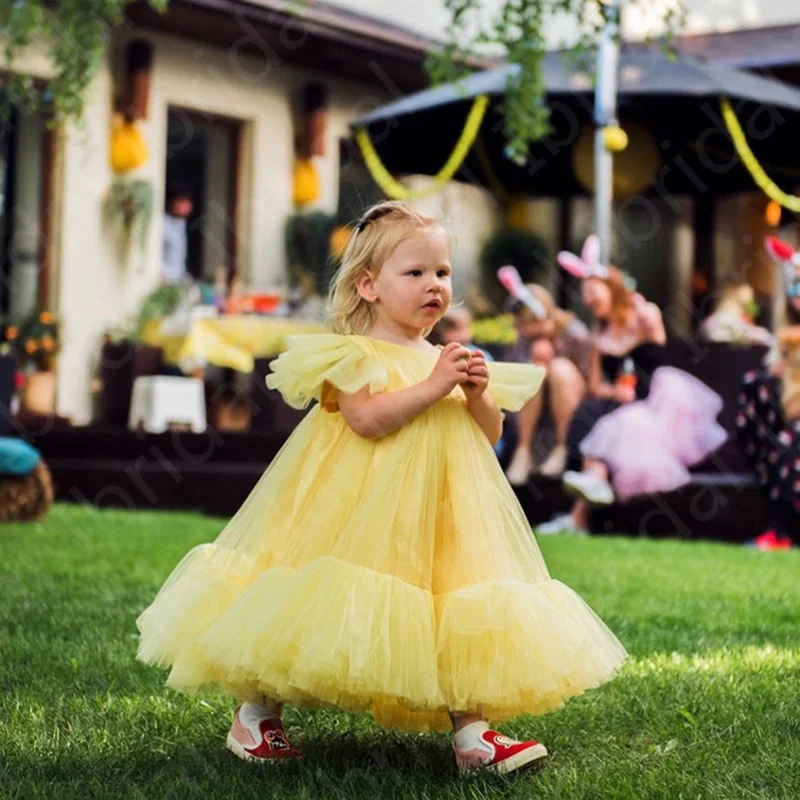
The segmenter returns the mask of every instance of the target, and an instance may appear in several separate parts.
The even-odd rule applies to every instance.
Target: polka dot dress
[[[771,500],[785,503],[796,512],[800,512],[800,422],[785,420],[781,402],[781,381],[766,370],[749,372],[745,375],[737,403],[737,437],[743,447],[748,463],[754,470],[761,488]]]

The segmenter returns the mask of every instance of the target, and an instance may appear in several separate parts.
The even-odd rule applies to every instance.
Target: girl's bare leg
[[[579,370],[571,360],[561,357],[556,357],[551,364],[548,376],[550,384],[550,394],[549,403],[555,426],[556,441],[559,445],[565,443],[569,426],[579,405],[583,399],[586,389],[586,383]]]
[[[566,442],[568,428],[585,393],[585,380],[573,362],[563,357],[559,357],[552,360],[549,372],[550,392],[549,405],[555,428],[556,442],[552,451],[539,470],[543,476],[554,478],[561,476],[566,468],[568,457]]]
[[[581,499],[575,502],[571,511],[572,520],[576,529],[581,530],[587,530],[589,525],[589,517],[590,507],[586,501]]]
[[[577,499],[570,512],[575,527],[583,530],[588,529],[589,523],[590,505],[585,499]],[[609,479],[609,472],[605,463],[601,461],[589,458],[584,458],[583,472],[591,474],[604,482],[608,483]]]
[[[533,438],[542,414],[543,406],[543,389],[519,410],[517,418],[518,442],[506,473],[510,483],[516,486],[520,486],[526,483],[535,465],[532,449]]]

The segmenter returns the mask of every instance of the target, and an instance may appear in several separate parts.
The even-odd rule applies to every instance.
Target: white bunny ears
[[[596,278],[607,280],[611,274],[608,266],[599,263],[600,244],[599,239],[595,234],[591,234],[587,238],[583,246],[580,257],[568,251],[559,252],[557,258],[559,265],[568,273],[581,279]],[[632,276],[622,273],[625,285],[629,291],[636,291],[636,281]]]

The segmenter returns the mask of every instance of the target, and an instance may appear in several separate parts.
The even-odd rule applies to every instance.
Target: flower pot
[[[49,415],[55,413],[56,389],[56,376],[54,371],[35,371],[29,375],[24,395],[23,406],[28,412],[44,415]]]

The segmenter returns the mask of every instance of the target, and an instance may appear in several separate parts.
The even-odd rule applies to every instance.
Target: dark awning
[[[681,154],[688,170],[673,169],[665,180],[667,190],[695,194],[706,189],[714,193],[754,190],[753,181],[737,161],[719,113],[719,97],[730,97],[749,135],[755,152],[767,168],[800,167],[796,142],[800,124],[800,90],[779,81],[685,56],[673,59],[661,50],[630,44],[621,53],[619,75],[619,119],[644,123],[661,146],[665,163]],[[545,83],[551,107],[553,134],[532,148],[529,164],[520,169],[503,157],[504,144],[502,102],[508,77],[518,67],[506,66],[473,74],[459,82],[414,93],[355,120],[353,129],[366,125],[386,166],[393,172],[431,174],[439,170],[455,144],[473,99],[483,93],[494,98],[481,130],[481,141],[498,176],[508,190],[548,195],[574,194],[583,191],[573,177],[569,156],[581,126],[592,123],[593,87],[591,75],[568,61],[560,52],[545,57]],[[486,177],[473,151],[458,178],[484,183]],[[794,178],[789,181],[778,172],[774,180],[794,190]],[[705,150],[697,153],[698,141]]]
[[[618,87],[620,98],[643,96],[728,97],[800,111],[800,90],[782,82],[724,66],[707,63],[688,55],[673,59],[662,51],[630,47],[621,52]],[[356,127],[465,100],[482,94],[503,95],[508,77],[519,71],[516,65],[504,66],[476,73],[458,82],[414,93],[360,118],[352,124]],[[545,81],[548,95],[593,94],[591,74],[571,67],[562,53],[548,53],[544,59]]]

